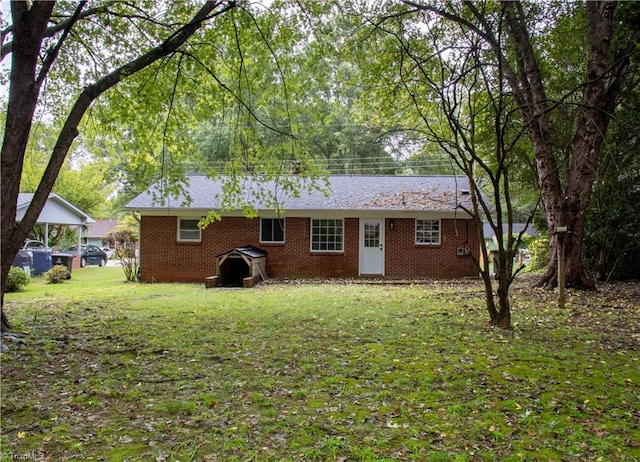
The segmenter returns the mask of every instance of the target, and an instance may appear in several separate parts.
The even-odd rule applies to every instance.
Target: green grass
[[[366,461],[405,460],[438,461],[640,460],[640,389],[637,286],[624,287],[625,298],[608,289],[596,294],[570,293],[567,311],[557,310],[553,293],[517,287],[513,291],[515,328],[511,332],[486,327],[482,287],[476,282],[437,282],[404,285],[368,284],[265,284],[249,290],[206,289],[194,284],[126,284],[119,268],[88,267],[74,272],[71,281],[51,286],[36,280],[23,292],[6,295],[6,310],[17,331],[29,333],[20,342],[8,341],[11,351],[2,355],[2,461],[27,455],[44,460],[277,461]]]

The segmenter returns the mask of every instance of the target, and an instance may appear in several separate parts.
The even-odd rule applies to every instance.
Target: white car
[[[111,259],[115,251],[115,250],[108,247],[102,247],[101,249],[107,254],[107,258],[110,259]]]
[[[47,247],[46,246],[43,242],[35,240],[26,240],[22,250],[42,249],[46,249]]]

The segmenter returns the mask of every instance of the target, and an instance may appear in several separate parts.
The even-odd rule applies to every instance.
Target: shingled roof
[[[94,223],[94,219],[78,208],[55,193],[50,193],[45,204],[38,217],[37,224],[49,223],[63,225],[82,225]],[[22,220],[34,197],[34,193],[18,193],[16,218],[18,221]]]
[[[272,182],[264,182],[258,187],[258,178],[252,178],[243,183],[243,190],[250,191],[261,190],[277,194],[279,206],[288,211],[297,210],[386,210],[409,211],[453,211],[460,205],[470,208],[469,182],[466,176],[385,176],[379,175],[365,176],[333,175],[328,177],[326,189],[322,181],[318,183],[324,190],[302,188],[298,198],[276,193],[283,189]],[[213,180],[204,175],[190,175],[187,179],[185,192],[178,197],[168,197],[158,200],[160,189],[158,183],[128,203],[126,208],[140,211],[151,210],[217,210],[221,208],[220,202],[223,192],[224,177]],[[252,202],[256,209],[274,209],[257,199]],[[246,201],[251,202],[251,198],[247,196]]]

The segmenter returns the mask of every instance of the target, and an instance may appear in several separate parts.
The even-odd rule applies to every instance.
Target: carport
[[[48,240],[49,226],[54,225],[77,226],[77,232],[78,252],[80,252],[82,241],[82,231],[84,227],[91,223],[96,222],[91,217],[55,193],[51,193],[48,198],[37,220],[36,225],[43,225],[45,228],[45,246],[49,247]],[[34,194],[30,193],[19,193],[18,198],[16,220],[21,221],[25,214],[33,198]],[[78,254],[78,258],[73,260],[75,265],[80,263],[80,257]]]
[[[216,275],[206,279],[205,284],[207,288],[211,287],[222,286],[240,287],[249,288],[254,286],[260,279],[267,280],[265,269],[267,255],[267,251],[263,250],[251,245],[242,247],[234,248],[216,256]]]

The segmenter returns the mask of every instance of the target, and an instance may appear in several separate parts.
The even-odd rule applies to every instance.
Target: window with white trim
[[[202,231],[198,224],[200,220],[198,219],[178,219],[178,242],[201,242],[201,235]]]
[[[440,220],[431,220],[415,219],[415,243],[421,245],[439,245],[440,241],[441,231]]]
[[[344,228],[342,219],[311,219],[311,251],[342,252],[343,248],[344,235],[343,230]]]
[[[285,220],[281,218],[279,219],[266,218],[262,218],[261,221],[260,238],[260,242],[269,243],[285,243]]]

